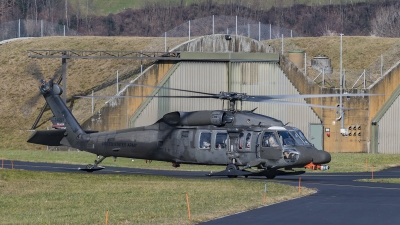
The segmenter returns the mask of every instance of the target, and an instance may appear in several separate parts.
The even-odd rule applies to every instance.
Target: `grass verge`
[[[329,164],[330,168],[329,172],[365,172],[378,171],[392,167],[400,166],[400,155],[390,154],[378,154],[356,153],[331,153],[332,160]]]
[[[381,183],[385,183],[400,184],[400,178],[382,178],[378,179],[363,179],[355,180],[361,182],[366,182]]]
[[[193,224],[238,212],[248,210],[302,196],[313,194],[315,190],[304,188],[298,193],[297,187],[288,186],[271,182],[267,182],[267,199],[265,203],[263,198],[264,190],[264,183],[258,182],[249,182],[235,179],[225,180],[206,180],[173,178],[169,177],[136,175],[64,173],[40,172],[18,170],[0,169],[0,192],[2,219],[0,224],[104,224],[106,211],[109,210],[108,224]],[[188,211],[186,201],[186,193],[189,197],[191,221],[188,218]]]

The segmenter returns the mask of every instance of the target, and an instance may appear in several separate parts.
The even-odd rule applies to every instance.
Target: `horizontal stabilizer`
[[[60,143],[64,136],[64,135],[66,131],[65,129],[56,129],[54,130],[43,130],[35,131],[35,133],[29,138],[27,142],[31,143],[44,145],[51,146],[64,146]],[[95,133],[99,131],[86,131],[84,132],[91,133]]]
[[[61,146],[60,142],[64,136],[64,133],[67,131],[63,129],[57,129],[55,130],[45,130],[35,131],[35,133],[29,138],[27,142],[37,144],[52,146]]]

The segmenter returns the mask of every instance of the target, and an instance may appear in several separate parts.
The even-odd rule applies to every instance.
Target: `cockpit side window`
[[[199,147],[205,149],[209,149],[211,145],[211,132],[202,132],[200,135],[199,143]]]
[[[283,145],[294,145],[295,143],[294,139],[291,137],[288,131],[278,131],[279,138],[281,139]]]
[[[289,131],[290,135],[294,138],[296,145],[304,145],[304,143],[298,134],[294,131]]]
[[[265,132],[262,140],[262,146],[265,147],[279,147],[279,143],[276,138],[273,132]]]
[[[215,144],[215,148],[218,149],[225,149],[226,147],[227,139],[227,135],[228,137],[227,133],[217,133],[216,135]]]

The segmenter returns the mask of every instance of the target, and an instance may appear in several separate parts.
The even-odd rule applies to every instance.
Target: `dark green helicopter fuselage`
[[[184,112],[172,112],[165,115],[158,121],[152,125],[127,129],[103,132],[84,131],[78,123],[60,97],[62,90],[57,84],[47,83],[39,87],[42,93],[58,121],[63,121],[65,129],[46,131],[36,131],[27,142],[46,145],[65,145],[106,157],[121,157],[172,162],[174,165],[185,164],[220,165],[232,164],[238,166],[271,169],[304,167],[308,165],[316,165],[323,169],[328,168],[321,164],[329,163],[331,158],[329,153],[317,149],[308,141],[300,130],[294,127],[286,126],[279,120],[249,111],[227,111],[223,110]],[[52,137],[51,142],[48,136]]]

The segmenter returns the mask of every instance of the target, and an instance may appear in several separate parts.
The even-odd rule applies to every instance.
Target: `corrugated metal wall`
[[[164,86],[174,88],[211,93],[217,93],[228,90],[228,70],[227,63],[187,62],[182,62],[179,66],[166,82]],[[222,109],[222,101],[218,100],[202,99],[172,98],[168,99],[162,98],[153,98],[149,104],[137,118],[133,123],[135,127],[152,124],[164,115],[165,113],[175,111],[188,111]],[[169,90],[164,89],[157,94],[161,95],[169,95],[173,96],[186,95],[199,95],[201,94],[187,93],[181,91]]]
[[[271,95],[286,94],[297,95],[299,93],[282,71],[278,64],[274,63],[247,62],[245,63],[232,63],[232,73],[231,86],[233,91],[242,92],[251,95]],[[302,130],[307,137],[309,135],[309,123],[322,123],[318,117],[310,107],[302,106],[297,106],[278,104],[265,103],[243,102],[243,109],[253,109],[257,107],[256,113],[267,115],[278,119],[285,123],[290,122],[288,126],[294,126]],[[306,103],[304,99],[293,99],[292,102]]]
[[[400,154],[400,138],[399,140],[400,127],[398,124],[399,113],[400,109],[400,101],[398,97],[392,105],[379,122],[378,135],[378,153],[395,154]]]
[[[280,68],[278,64],[274,63],[260,62],[239,62],[231,63],[231,77],[228,78],[229,63],[191,62],[182,62],[165,84],[166,87],[176,88],[211,93],[218,93],[221,91],[232,91],[246,93],[250,95],[287,94],[299,94]],[[222,109],[222,100],[174,98],[173,99],[153,98],[148,105],[133,123],[135,127],[154,123],[159,118],[167,112],[176,111],[186,111],[205,110]],[[243,102],[243,110],[250,110],[258,107],[256,113],[267,115],[279,119],[284,123],[290,122],[289,125],[297,127],[303,131],[305,135],[309,135],[309,123],[322,123],[310,107],[263,103],[253,103]],[[189,93],[164,89],[158,95],[188,95]],[[295,99],[294,102],[298,102],[305,103],[304,99]],[[229,107],[225,102],[225,108]]]

